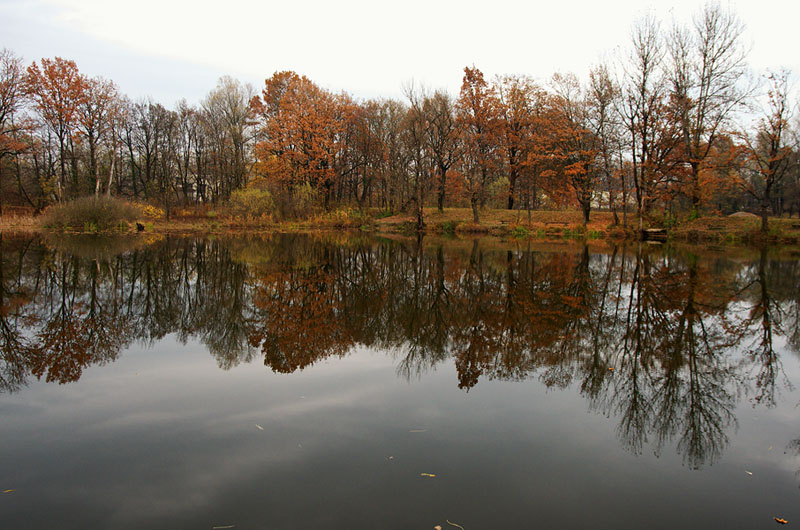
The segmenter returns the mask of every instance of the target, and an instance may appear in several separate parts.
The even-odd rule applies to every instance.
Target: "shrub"
[[[529,231],[526,227],[519,225],[515,225],[511,230],[511,234],[515,237],[520,238],[526,237],[529,235]]]
[[[306,183],[294,188],[291,194],[294,210],[294,217],[307,217],[320,210],[321,198],[321,193],[309,184]]]
[[[43,226],[54,228],[80,230],[95,232],[116,229],[127,229],[127,223],[132,222],[141,215],[141,209],[134,204],[124,200],[113,197],[101,196],[90,196],[51,206],[46,209],[43,215]]]
[[[488,185],[486,190],[486,194],[489,200],[489,204],[494,208],[506,208],[508,201],[510,183],[507,177],[503,176]]]
[[[145,204],[145,205],[141,207],[141,214],[145,217],[151,219],[161,219],[165,217],[165,213],[163,209],[154,206],[149,204]]]
[[[442,232],[448,234],[454,234],[457,226],[457,222],[451,220],[450,221],[446,221],[442,223],[441,223],[440,227]]]
[[[366,225],[372,222],[368,214],[362,211],[347,207],[335,210],[327,214],[322,222],[337,227],[356,227]]]
[[[261,217],[274,214],[275,210],[275,204],[271,194],[268,190],[262,189],[249,188],[235,191],[230,196],[229,207],[232,214],[239,217]]]
[[[308,183],[299,185],[290,190],[285,188],[273,188],[276,209],[280,217],[286,219],[293,219],[308,218],[313,216],[322,212],[322,194]]]

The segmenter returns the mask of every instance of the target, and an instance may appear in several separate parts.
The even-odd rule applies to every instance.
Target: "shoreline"
[[[641,240],[632,224],[633,216],[629,215],[629,225],[614,224],[611,212],[594,212],[588,225],[584,228],[579,211],[532,211],[530,221],[526,211],[484,210],[479,224],[472,223],[471,211],[467,208],[446,208],[444,212],[426,208],[424,237],[437,236],[452,238],[496,237],[547,241],[570,240],[607,240],[617,242]],[[368,233],[381,236],[417,236],[415,216],[399,214],[387,217],[355,215],[352,210],[344,210],[301,220],[278,221],[217,216],[184,216],[171,219],[142,219],[143,234],[216,235],[222,234],[348,232]],[[766,237],[759,232],[760,218],[749,215],[705,216],[668,227],[652,223],[645,227],[662,230],[665,236],[663,243],[674,242],[692,244],[703,243],[733,247],[784,246],[800,246],[800,218],[770,218],[770,232]],[[30,215],[0,216],[0,233],[19,234],[31,233],[64,234],[137,234],[136,223],[129,224],[127,230],[94,231],[90,230],[64,230],[42,227],[38,217]]]

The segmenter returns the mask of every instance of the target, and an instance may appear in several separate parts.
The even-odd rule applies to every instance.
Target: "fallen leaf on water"
[[[420,433],[425,432],[428,430],[426,429],[413,429],[408,432],[413,433]]]
[[[745,473],[747,473],[749,475],[753,475],[753,472],[749,471],[746,470]]]
[[[434,528],[434,530],[442,530],[442,527],[440,525],[436,525]]]
[[[436,476],[435,474],[425,473],[421,473],[420,475],[424,477],[428,477],[432,478]]]
[[[388,459],[389,460],[393,460],[394,458],[393,456],[389,456]]]
[[[257,428],[262,431],[264,430],[264,428],[258,424],[255,424],[256,428]]]
[[[775,517],[775,521],[780,524],[786,524],[789,522],[786,520],[781,518]]]
[[[3,493],[11,493],[17,490],[13,489],[6,489],[8,490],[3,490]]]
[[[461,530],[465,530],[464,527],[458,524],[451,522],[448,520],[446,520],[447,523],[452,526],[460,528]]]

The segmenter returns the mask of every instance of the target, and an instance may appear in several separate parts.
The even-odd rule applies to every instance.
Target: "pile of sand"
[[[727,217],[740,218],[761,218],[757,215],[752,213],[746,212],[737,212],[735,213],[730,215]]]

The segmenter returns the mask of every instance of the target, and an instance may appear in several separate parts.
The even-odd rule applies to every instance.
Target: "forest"
[[[632,24],[629,41],[615,59],[597,63],[585,80],[570,73],[556,73],[544,81],[518,74],[488,77],[475,65],[466,66],[459,95],[409,82],[403,87],[404,99],[358,99],[345,92],[332,92],[297,72],[275,72],[259,90],[230,77],[223,77],[196,106],[182,99],[171,108],[151,99],[130,100],[110,79],[82,74],[75,62],[57,56],[27,63],[10,49],[0,50],[0,214],[17,207],[38,213],[53,205],[88,196],[111,196],[145,203],[162,210],[168,220],[177,208],[226,207],[232,215],[289,219],[340,208],[377,211],[382,216],[404,211],[414,216],[418,230],[425,228],[424,208],[468,207],[476,224],[485,208],[580,211],[585,225],[595,209],[613,213],[614,223],[642,227],[645,222],[675,223],[702,215],[748,211],[761,216],[761,230],[767,232],[769,216],[800,215],[800,128],[794,112],[798,102],[791,89],[791,72],[781,69],[758,75],[748,67],[743,23],[733,11],[708,3],[688,24],[666,23],[647,15]]]

